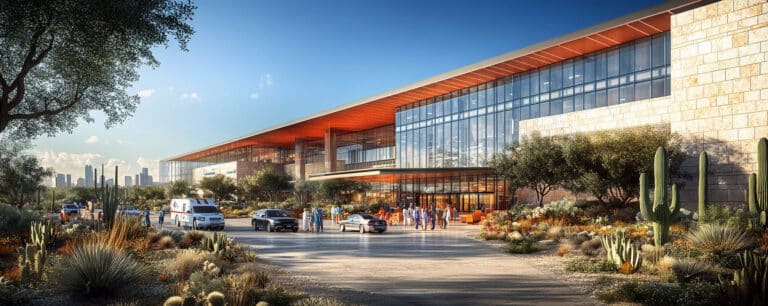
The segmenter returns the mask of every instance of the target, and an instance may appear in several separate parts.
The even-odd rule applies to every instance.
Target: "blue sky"
[[[141,67],[139,79],[129,93],[141,95],[141,102],[135,114],[120,126],[105,130],[101,114],[94,114],[96,123],[82,123],[73,133],[37,139],[32,150],[48,166],[61,173],[73,173],[73,180],[83,176],[83,164],[121,165],[121,176],[137,174],[140,167],[149,167],[156,176],[158,160],[194,150],[401,86],[633,12],[661,2],[656,1],[410,1],[400,0],[378,1],[359,0],[303,1],[288,0],[252,1],[209,1],[198,1],[193,24],[196,32],[189,44],[189,52],[181,52],[173,42],[168,48],[157,48],[155,55],[162,62],[158,68]]]

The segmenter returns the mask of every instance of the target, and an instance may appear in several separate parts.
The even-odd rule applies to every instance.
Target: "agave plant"
[[[56,285],[59,290],[66,293],[90,296],[112,295],[132,286],[132,284],[142,279],[148,272],[147,268],[133,258],[127,253],[121,250],[117,250],[101,244],[88,244],[77,248],[69,255],[62,258],[52,272],[50,276],[51,284]]]
[[[716,257],[720,257],[733,254],[748,247],[752,243],[747,233],[732,225],[703,224],[693,231],[687,234],[686,239],[694,246]]]

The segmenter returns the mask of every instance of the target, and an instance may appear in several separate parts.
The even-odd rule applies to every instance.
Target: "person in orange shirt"
[[[384,212],[384,208],[379,208],[379,213],[376,214],[379,215],[379,219],[384,220],[385,220],[386,216],[386,212]]]

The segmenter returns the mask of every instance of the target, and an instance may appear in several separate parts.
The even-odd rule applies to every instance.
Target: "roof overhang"
[[[376,168],[352,170],[323,173],[309,174],[308,181],[346,180],[372,182],[393,183],[401,179],[412,179],[435,178],[448,177],[462,175],[460,176],[483,175],[493,175],[495,171],[491,168],[481,167],[470,167],[466,168]]]
[[[323,137],[326,130],[332,128],[344,131],[358,131],[393,124],[395,119],[395,109],[400,106],[486,82],[517,73],[540,67],[669,30],[672,14],[705,4],[713,0],[673,0],[568,34],[548,40],[442,74],[322,112],[195,151],[170,158],[167,160],[192,160],[246,146],[256,145],[265,147],[292,148],[296,139],[319,139]]]

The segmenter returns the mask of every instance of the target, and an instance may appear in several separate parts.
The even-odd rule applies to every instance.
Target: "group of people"
[[[431,226],[431,231],[435,229],[437,221],[441,220],[440,227],[446,229],[453,217],[458,215],[457,209],[448,204],[445,209],[440,209],[436,207],[433,203],[429,208],[410,205],[405,209],[402,210],[405,217],[405,225],[410,226],[415,225],[415,229],[418,230],[420,224],[425,232],[429,224]]]
[[[302,217],[302,226],[304,231],[311,232],[324,232],[323,223],[323,211],[321,207],[317,207],[310,210],[306,208],[303,210]]]

